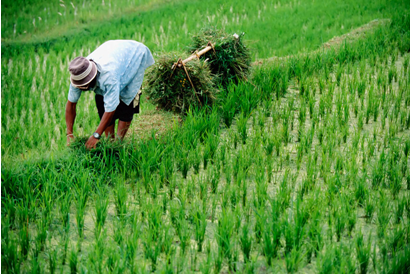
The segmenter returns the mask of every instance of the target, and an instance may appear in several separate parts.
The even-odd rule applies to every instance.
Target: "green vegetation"
[[[103,10],[89,10],[95,16],[90,24],[68,31],[74,14],[56,27],[61,33],[44,34],[58,15],[49,15],[48,23],[36,30],[29,24],[23,26],[34,33],[28,36],[18,30],[14,39],[9,23],[18,3],[2,4],[3,25],[2,64],[2,163],[1,260],[3,273],[175,273],[219,272],[263,273],[410,273],[410,37],[409,4],[395,3],[329,2],[245,2],[240,11],[234,10],[237,5],[179,1],[158,6],[142,2],[138,17],[131,12],[101,24],[97,15],[106,13],[110,3],[116,14],[128,10],[125,1],[114,8],[114,2],[106,1]],[[221,21],[228,33],[245,31],[245,37],[254,50],[253,59],[269,56],[273,53],[292,56],[274,58],[262,66],[254,67],[248,80],[230,84],[218,94],[213,107],[190,109],[181,125],[176,121],[174,127],[158,137],[154,131],[149,138],[131,137],[123,143],[102,139],[95,150],[85,151],[83,138],[93,132],[99,121],[91,94],[84,94],[79,102],[75,130],[77,141],[69,149],[65,147],[63,107],[67,99],[68,81],[67,63],[76,55],[89,53],[95,46],[109,37],[139,39],[135,22],[151,22],[149,27],[140,29],[153,52],[175,50],[189,43],[185,30],[196,31],[199,17],[205,13],[212,24]],[[376,18],[390,18],[362,37],[316,51],[323,41]],[[183,27],[166,28],[163,37],[156,30],[167,25],[168,20]],[[21,14],[41,15],[36,3]],[[154,107],[143,101],[142,112]],[[300,35],[305,28],[306,33],[297,40],[289,37]],[[50,6],[50,11],[57,12],[61,6]],[[204,4],[204,13],[195,11]]]

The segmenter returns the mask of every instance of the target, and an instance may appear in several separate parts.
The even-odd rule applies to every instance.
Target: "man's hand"
[[[75,138],[73,134],[68,134],[67,137],[67,145],[68,147],[71,143],[72,142],[76,139]]]
[[[87,149],[94,149],[96,148],[96,144],[99,140],[97,139],[93,136],[91,136],[88,140],[85,145]]]

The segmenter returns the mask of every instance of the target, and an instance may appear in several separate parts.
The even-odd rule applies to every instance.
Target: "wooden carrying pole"
[[[181,64],[185,64],[190,61],[195,59],[199,59],[201,55],[202,55],[208,52],[209,50],[214,49],[213,45],[209,42],[208,43],[207,47],[206,47],[200,51],[193,54],[189,57],[181,62],[183,63],[176,64],[180,67],[183,65]]]
[[[215,51],[214,46],[210,43],[212,42],[208,42],[207,46],[202,50],[193,54],[189,57],[187,59],[183,60],[180,58],[177,62],[173,64],[172,68],[173,70],[169,78],[171,78],[176,68],[179,67],[179,68],[183,67],[189,81],[200,104],[200,106],[202,105],[200,99],[199,100],[197,93],[196,95],[196,90],[194,85],[191,80],[187,70],[185,66],[186,63],[190,61],[195,59],[199,59],[201,55],[205,54],[207,52],[212,49]]]

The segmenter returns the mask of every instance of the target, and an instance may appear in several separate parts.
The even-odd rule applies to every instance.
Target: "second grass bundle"
[[[235,82],[245,79],[250,67],[251,60],[249,51],[243,43],[241,39],[243,35],[230,35],[221,30],[213,28],[209,28],[201,31],[198,35],[194,36],[192,45],[188,47],[188,53],[170,53],[160,56],[157,61],[148,74],[146,91],[153,103],[162,109],[184,114],[188,110],[190,106],[200,108],[212,105],[215,99],[219,88],[225,88],[231,81]],[[190,57],[183,60],[180,58],[189,55],[187,54],[191,53]]]

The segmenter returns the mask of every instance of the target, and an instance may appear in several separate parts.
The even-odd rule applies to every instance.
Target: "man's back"
[[[89,55],[86,59],[93,60],[96,64],[99,72],[98,83],[94,93],[104,96],[105,109],[109,112],[115,110],[121,100],[128,105],[133,100],[141,86],[143,79],[145,69],[154,64],[154,60],[150,51],[144,44],[131,40],[112,40],[104,43]],[[69,93],[69,100],[76,103],[80,97],[81,91],[71,85]]]

